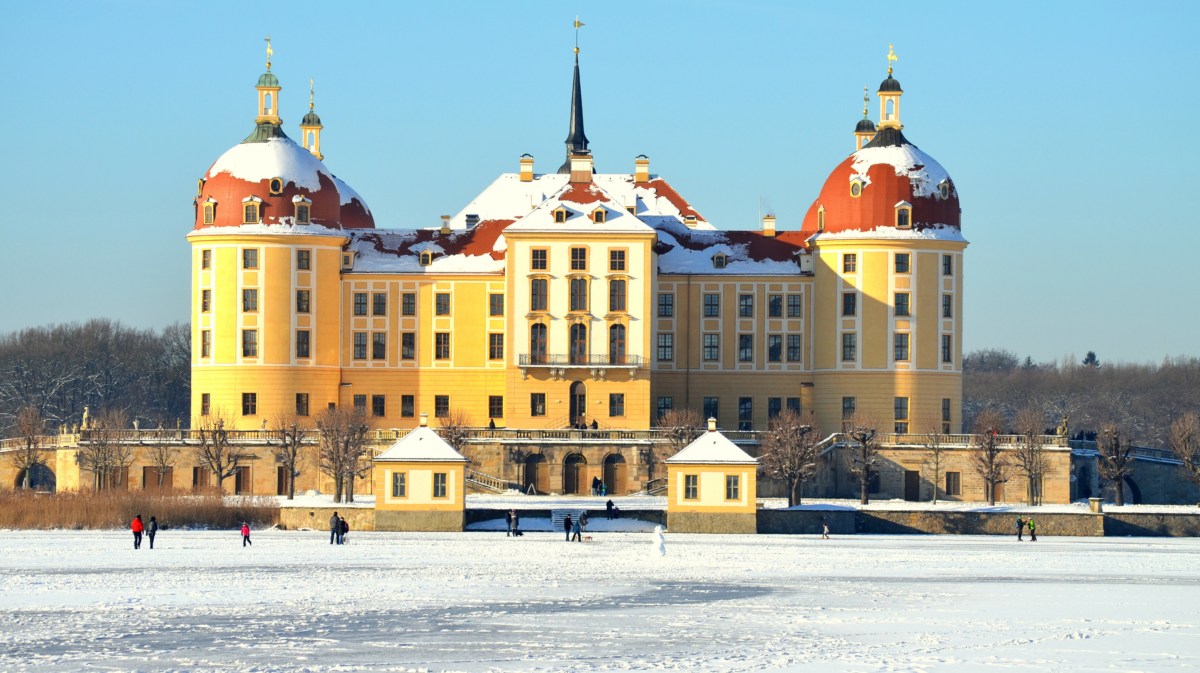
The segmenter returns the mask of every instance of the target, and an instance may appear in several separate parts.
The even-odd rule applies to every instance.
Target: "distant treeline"
[[[79,424],[85,405],[94,415],[106,409],[118,409],[145,428],[189,425],[190,329],[187,323],[174,324],[157,331],[132,328],[110,320],[100,320],[26,329],[0,336],[0,437],[13,437],[17,410],[30,404],[38,408],[50,433],[60,425]],[[1005,350],[989,349],[969,353],[964,359],[964,428],[969,430],[980,411],[993,408],[1011,421],[1018,410],[1034,406],[1044,412],[1047,431],[1055,429],[1067,415],[1071,435],[1098,431],[1103,424],[1115,423],[1126,437],[1145,446],[1164,446],[1171,422],[1186,412],[1200,412],[1200,357],[1177,357],[1155,364],[1102,364],[1093,352],[1077,363],[1038,363]]]
[[[1165,447],[1171,422],[1188,412],[1200,412],[1200,357],[1171,357],[1158,364],[1102,364],[1092,352],[1077,363],[1035,363],[1029,356],[1023,360],[1007,350],[988,349],[970,353],[964,359],[964,418],[966,427],[971,428],[976,415],[987,407],[999,411],[1011,422],[1017,410],[1029,407],[1040,409],[1045,415],[1047,429],[1056,428],[1064,415],[1068,418],[1071,436],[1097,432],[1102,425],[1115,424],[1126,438],[1141,446]]]
[[[0,335],[0,437],[13,437],[18,409],[31,404],[39,410],[47,433],[54,433],[60,425],[79,424],[85,405],[94,416],[103,409],[122,410],[131,423],[136,420],[142,428],[167,427],[188,423],[190,396],[190,325],[177,323],[157,331],[132,328],[110,320],[98,319],[85,322],[31,328]]]

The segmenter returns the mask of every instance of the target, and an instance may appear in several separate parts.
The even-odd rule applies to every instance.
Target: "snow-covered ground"
[[[1200,539],[1044,538],[1021,544],[1008,537],[858,536],[821,540],[808,536],[715,536],[666,534],[666,556],[660,556],[652,533],[596,532],[592,543],[566,543],[558,533],[530,533],[518,539],[487,531],[452,534],[352,533],[346,546],[330,546],[325,532],[255,531],[253,547],[242,548],[237,531],[161,531],[155,550],[133,551],[128,532],[6,531],[0,559],[0,671],[613,671],[1182,671],[1200,668]]]

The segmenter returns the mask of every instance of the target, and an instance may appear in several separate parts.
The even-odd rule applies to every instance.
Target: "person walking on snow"
[[[822,539],[830,539],[829,534],[830,530],[828,522],[826,518],[822,518]]]
[[[506,537],[511,536],[513,531],[513,527],[512,523],[513,517],[513,510],[511,510],[505,514],[506,528]]]
[[[566,541],[571,541],[572,522],[572,518],[568,513],[563,520],[563,524],[564,530],[566,534]]]
[[[523,535],[519,528],[519,516],[514,509],[512,512],[512,533],[513,537],[518,537]]]
[[[1018,542],[1023,540],[1023,532],[1026,521],[1019,515],[1016,520],[1017,538]]]
[[[243,546],[252,545],[250,538],[250,528],[248,522],[244,522],[241,527],[241,531]]]
[[[338,544],[346,544],[346,536],[350,529],[349,525],[346,519],[344,517],[340,519],[339,537]]]
[[[586,510],[580,514],[579,521],[579,526],[582,532],[586,534],[586,527],[588,524],[589,520]]]
[[[581,536],[581,529],[582,531],[581,522],[583,517],[581,514],[580,520],[576,520],[573,525],[571,529],[571,536],[569,537],[569,541],[582,541]]]
[[[134,549],[140,549],[144,529],[144,525],[140,514],[137,514],[131,524],[131,528],[134,539]]]
[[[154,539],[158,529],[158,524],[155,516],[151,516],[147,527],[146,528],[146,535],[148,539],[150,549],[154,549]]]
[[[1032,517],[1026,522],[1030,533],[1030,541],[1032,542],[1037,540],[1036,533],[1036,525]]]
[[[330,539],[330,545],[334,544],[337,539],[340,528],[340,518],[336,510],[331,517],[329,523],[329,528],[331,536]]]
[[[614,518],[613,515],[614,503],[610,498],[606,504],[606,514],[607,514],[606,518],[610,520]]]

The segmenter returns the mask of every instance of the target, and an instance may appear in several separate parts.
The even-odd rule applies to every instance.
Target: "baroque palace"
[[[119,440],[134,448],[128,462],[107,482],[122,488],[190,489],[213,485],[212,473],[195,451],[198,428],[220,424],[238,447],[231,491],[265,495],[297,490],[333,491],[331,480],[318,470],[316,418],[327,409],[356,409],[369,425],[374,468],[359,472],[358,493],[375,493],[403,455],[459,456],[454,448],[429,453],[430,424],[467,428],[455,444],[464,463],[447,462],[465,487],[502,492],[585,493],[596,483],[611,495],[666,490],[666,434],[655,427],[667,412],[689,410],[709,420],[722,437],[679,456],[723,455],[751,492],[761,431],[783,410],[812,411],[822,439],[818,474],[805,486],[805,496],[856,497],[852,444],[842,431],[848,418],[866,419],[879,433],[881,460],[868,492],[882,498],[987,500],[987,488],[974,465],[976,438],[962,433],[963,239],[958,189],[944,168],[907,138],[901,120],[902,89],[890,66],[878,89],[878,121],[869,118],[869,98],[853,130],[851,153],[834,167],[797,228],[779,228],[772,214],[756,230],[720,230],[664,178],[651,172],[650,158],[631,158],[632,173],[600,173],[585,128],[579,53],[576,48],[565,156],[539,173],[529,154],[519,157],[515,173],[503,173],[439,227],[378,229],[366,201],[324,165],[322,128],[311,93],[296,143],[283,129],[280,80],[270,70],[257,79],[252,133],[219,157],[198,181],[191,232],[192,429],[120,430]],[[1017,469],[995,486],[995,499],[1067,502],[1099,493],[1095,446],[1073,446],[1064,435],[1044,438],[1047,464],[1033,487]],[[78,448],[113,439],[113,431],[66,427],[41,445],[56,452],[40,481],[68,490],[87,485],[76,458]],[[294,476],[271,453],[281,439],[273,432],[287,420],[307,429],[308,455]],[[1177,500],[1161,456],[1139,457],[1148,502]],[[927,449],[931,433],[946,451],[932,472]],[[758,478],[757,494],[783,495],[779,482]],[[151,458],[170,445],[177,456],[168,468]],[[998,435],[996,443],[1013,452],[1024,440]],[[12,451],[19,440],[0,440],[0,450]]]
[[[518,172],[503,174],[437,228],[379,229],[364,199],[326,167],[312,97],[295,143],[283,130],[279,81],[268,66],[255,85],[257,110],[251,135],[220,156],[198,183],[192,245],[192,419],[218,414],[234,429],[261,429],[284,413],[306,417],[332,406],[360,409],[375,429],[414,428],[421,412],[437,419],[455,415],[470,426],[530,430],[645,430],[670,409],[693,409],[728,431],[763,430],[780,410],[812,411],[827,433],[857,412],[878,420],[881,432],[909,433],[930,422],[947,434],[960,431],[964,248],[957,188],[945,169],[906,138],[901,121],[902,89],[891,68],[878,88],[879,124],[864,115],[853,131],[854,151],[834,168],[797,230],[781,230],[769,214],[755,231],[720,230],[639,155],[628,173],[599,173],[585,128],[579,56],[576,50],[565,158],[549,172],[537,172],[532,156],[520,156]],[[530,474],[513,480],[538,485],[565,467],[540,451]],[[493,472],[524,469],[499,450]],[[578,462],[603,461],[605,456],[574,453]]]

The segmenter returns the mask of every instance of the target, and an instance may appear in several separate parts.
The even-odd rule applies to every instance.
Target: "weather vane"
[[[314,108],[314,82],[313,78],[310,78],[310,112],[312,112]]]
[[[864,119],[868,119],[868,112],[869,100],[868,87],[864,85],[863,108],[863,115]]]
[[[889,63],[888,70],[888,75],[891,76],[893,71],[892,64],[899,59],[895,53],[893,44],[889,44],[889,52],[887,58]]]
[[[266,65],[267,70],[270,70],[271,66],[271,58],[273,54],[273,50],[270,43],[271,39],[269,35],[265,38],[266,46],[266,52],[267,56]]]
[[[575,30],[575,43],[574,52],[577,56],[580,50],[578,45],[579,41],[579,29],[586,25],[579,20],[577,15],[573,23],[573,26]]]

